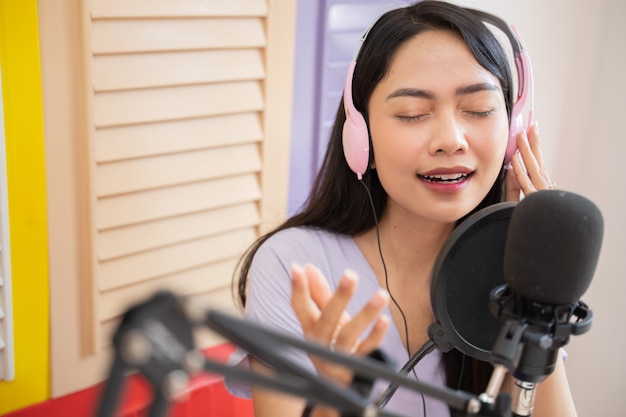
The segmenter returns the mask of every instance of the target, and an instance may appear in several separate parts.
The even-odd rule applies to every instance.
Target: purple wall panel
[[[288,206],[289,215],[297,212],[306,199],[324,155],[333,121],[342,93],[347,67],[358,48],[361,36],[365,31],[384,11],[410,3],[408,0],[298,0],[294,85]]]

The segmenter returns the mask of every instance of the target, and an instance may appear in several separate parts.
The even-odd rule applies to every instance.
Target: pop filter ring
[[[486,207],[471,215],[456,227],[444,244],[435,261],[431,277],[431,304],[439,339],[445,340],[447,344],[467,355],[489,363],[491,356],[491,350],[500,330],[500,321],[490,313],[489,306],[491,289],[504,284],[503,260],[508,224],[517,202],[503,202]]]

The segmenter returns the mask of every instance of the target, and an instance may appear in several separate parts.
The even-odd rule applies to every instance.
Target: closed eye
[[[487,117],[495,113],[495,110],[489,110],[487,111],[479,112],[469,111],[465,112],[470,115],[483,118],[483,117]]]
[[[426,118],[430,115],[428,114],[419,114],[421,115],[407,116],[398,115],[397,118],[402,121],[408,122],[421,120]]]

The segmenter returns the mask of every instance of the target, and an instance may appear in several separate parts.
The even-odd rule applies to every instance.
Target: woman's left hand
[[[520,192],[526,195],[536,191],[555,188],[555,184],[550,179],[545,169],[542,154],[539,145],[537,123],[527,130],[520,133],[517,138],[518,150],[511,159],[511,167],[507,168],[505,180],[506,197],[506,201],[520,201]]]

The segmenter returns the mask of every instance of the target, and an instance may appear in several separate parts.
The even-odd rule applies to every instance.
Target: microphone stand
[[[496,369],[509,369],[514,379],[512,402],[512,416],[517,417],[530,417],[532,413],[536,386],[554,371],[559,349],[567,344],[571,335],[578,335],[587,332],[591,326],[593,314],[586,304],[580,301],[562,305],[553,305],[527,300],[517,295],[506,285],[497,286],[491,293],[489,306],[492,314],[500,319],[502,326],[491,353],[492,361],[497,364]]]
[[[301,397],[313,404],[321,404],[338,409],[343,417],[408,417],[379,408],[368,399],[374,380],[381,379],[440,400],[467,416],[509,417],[509,411],[506,407],[508,396],[499,392],[501,374],[495,371],[488,391],[479,397],[472,394],[411,379],[392,370],[380,356],[357,358],[331,351],[326,347],[271,330],[215,310],[194,314],[194,319],[189,318],[179,299],[169,292],[159,292],[145,302],[137,304],[126,312],[113,338],[114,356],[107,382],[100,401],[97,417],[112,417],[116,409],[126,372],[134,370],[140,372],[152,384],[154,396],[148,417],[163,417],[167,411],[168,404],[185,392],[190,375],[200,372],[212,372],[255,385]],[[209,360],[194,347],[192,331],[194,327],[208,327],[249,352],[274,370],[271,376]],[[297,348],[322,359],[349,368],[355,375],[351,386],[345,387],[327,378],[320,376],[296,363],[285,358],[283,354],[287,347]]]

